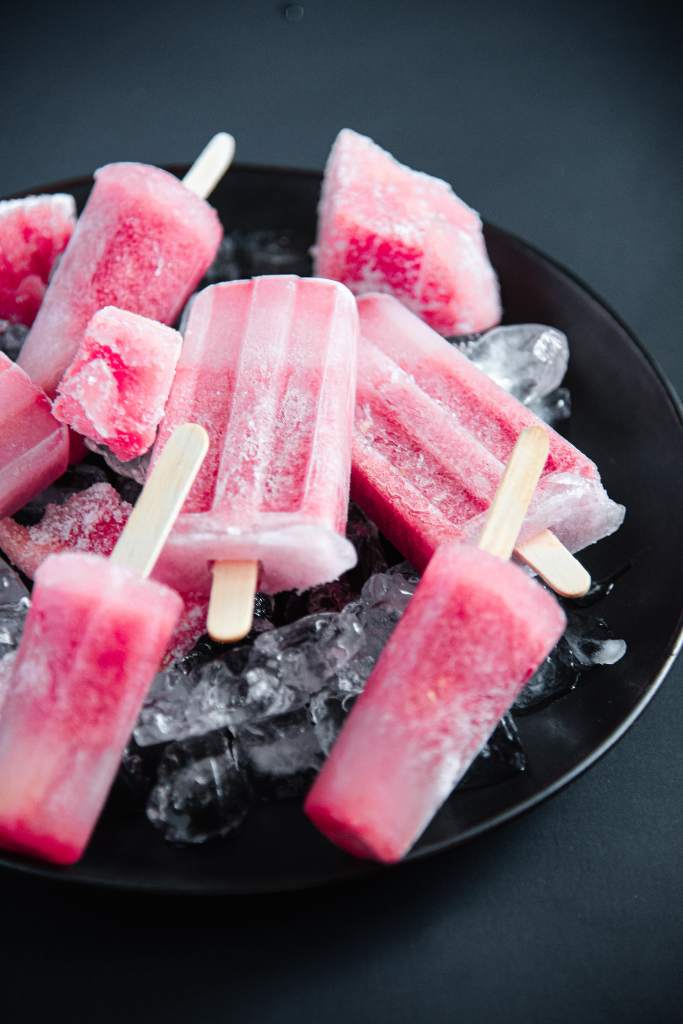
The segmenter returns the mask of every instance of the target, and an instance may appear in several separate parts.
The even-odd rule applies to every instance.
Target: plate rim
[[[368,877],[386,874],[387,867],[369,861],[358,861],[358,871],[343,877],[324,877],[256,886],[248,890],[213,881],[204,886],[199,878],[196,885],[184,883],[182,887],[162,881],[155,883],[97,877],[86,874],[68,875],[58,867],[18,858],[7,859],[0,851],[0,868],[57,883],[108,891],[180,896],[236,896],[247,898],[317,889],[333,885],[347,885]],[[666,652],[645,692],[631,711],[607,737],[575,766],[538,792],[452,837],[433,841],[414,849],[399,863],[388,867],[390,871],[400,870],[406,865],[460,846],[522,815],[553,796],[591,768],[623,737],[657,694],[683,647],[683,604]],[[683,433],[683,402],[676,389],[657,359],[613,307],[577,274],[557,259],[515,233],[487,220],[482,220],[485,228],[506,237],[552,266],[584,293],[614,321],[647,364],[665,393],[679,428]],[[285,174],[322,181],[322,171],[311,169],[236,162],[232,169],[241,173],[256,173],[277,176]],[[14,192],[1,199],[23,198],[31,195],[61,192],[81,188],[94,177],[91,173]],[[164,169],[181,176],[190,164],[173,163],[163,165]]]

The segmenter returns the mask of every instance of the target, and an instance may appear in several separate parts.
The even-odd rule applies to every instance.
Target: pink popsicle
[[[497,279],[487,255],[479,215],[454,194],[446,182],[402,165],[370,139],[347,129],[339,133],[327,162],[320,206],[314,270],[319,276],[337,279],[358,294],[376,290],[394,295],[443,335],[451,335],[483,330],[499,322],[501,311]]]
[[[60,379],[76,353],[89,320],[100,309],[110,304],[164,323],[172,323],[214,257],[223,234],[216,211],[167,172],[155,167],[131,163],[107,164],[95,173],[95,184],[72,239],[51,282],[38,315],[21,352],[20,363],[33,380],[53,396]]]
[[[281,276],[220,284],[206,289],[193,300],[178,369],[157,445],[178,422],[189,419],[204,425],[211,439],[209,454],[154,574],[179,589],[208,592],[211,580],[209,568],[213,561],[259,561],[261,570],[259,588],[267,592],[306,587],[335,578],[355,563],[355,551],[345,538],[356,370],[357,314],[352,294],[337,282]]]
[[[67,428],[58,422],[52,414],[49,399],[6,354],[0,352],[0,516],[10,515],[59,477],[67,469],[69,454],[69,440]]]
[[[472,547],[450,542],[439,549],[430,562],[404,616],[389,641],[306,800],[305,811],[314,824],[336,844],[354,855],[391,863],[405,855],[472,762],[497,723],[562,634],[566,620],[557,602],[518,567]]]
[[[49,557],[38,569],[25,630],[14,664],[0,721],[0,841],[2,847],[63,864],[74,863],[83,852],[102,807],[147,690],[160,663],[183,607],[181,598],[171,590],[96,555],[62,554]]]
[[[147,579],[209,444],[206,432],[190,423],[175,432],[147,483],[110,558],[78,553],[53,554],[37,569],[28,618],[12,668],[0,719],[0,846],[66,865],[78,859],[87,844],[116,773],[120,757],[183,608],[181,597],[169,588]]]
[[[71,195],[55,194],[0,201],[0,318],[30,326],[33,322],[43,297],[54,262],[65,248],[73,233],[76,221],[76,206]]]
[[[84,436],[107,446],[123,462],[143,455],[154,443],[158,425],[163,415],[180,353],[182,338],[178,332],[158,322],[115,307],[106,307],[97,312],[89,322],[74,358],[61,380],[53,410],[56,417]]]
[[[475,541],[518,434],[526,427],[541,423],[536,416],[492,381],[457,350],[391,296],[370,294],[358,299],[361,335],[351,491],[354,499],[401,552],[422,570],[440,542],[456,539]],[[522,528],[520,545],[549,528],[570,551],[577,551],[615,531],[622,523],[625,510],[607,497],[595,464],[549,427],[550,452],[542,478]]]

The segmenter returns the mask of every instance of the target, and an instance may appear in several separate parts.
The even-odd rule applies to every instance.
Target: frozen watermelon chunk
[[[314,268],[315,275],[339,280],[357,294],[380,291],[392,294],[441,334],[448,336],[484,330],[500,322],[501,308],[497,278],[489,260],[478,214],[457,197],[446,182],[401,164],[370,139],[345,128],[338,135],[327,162],[320,204]]]
[[[11,518],[0,519],[0,548],[9,561],[29,578],[33,579],[38,568],[49,555],[67,551],[98,554],[107,557],[111,554],[132,510],[132,506],[108,483],[96,483],[85,490],[72,495],[62,504],[48,504],[40,522],[31,526],[21,525]],[[205,632],[208,607],[208,597],[181,593],[185,607],[171,639],[166,657],[166,663],[182,656],[190,651]]]
[[[76,209],[73,197],[66,194],[55,194],[0,201],[0,318],[30,326],[40,306],[55,259],[62,253],[73,233],[76,221]]]
[[[72,495],[62,504],[48,504],[42,518],[36,525],[24,526],[10,518],[0,519],[0,547],[12,564],[27,576],[33,578],[38,567],[48,555],[66,551],[74,551],[97,554],[109,557],[131,512],[130,506],[109,483],[97,483],[86,489]]]
[[[60,382],[53,415],[82,435],[107,446],[122,461],[128,461],[144,454],[153,444],[171,387],[182,343],[181,335],[172,328],[140,315],[109,306],[98,311],[90,320],[73,361]]]

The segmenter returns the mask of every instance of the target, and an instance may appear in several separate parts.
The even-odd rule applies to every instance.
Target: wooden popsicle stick
[[[204,428],[196,424],[185,424],[175,429],[150,474],[111,556],[113,563],[135,570],[144,578],[150,574],[190,490],[208,449],[209,437]]]
[[[207,629],[210,636],[215,642],[224,643],[232,642],[242,639],[252,628],[254,600],[258,578],[258,562],[254,561],[215,562],[212,571],[213,577],[207,621]]]
[[[202,198],[208,197],[231,165],[235,151],[235,141],[232,135],[221,131],[215,135],[199,155],[183,179],[183,184],[191,191]]]
[[[546,461],[549,448],[548,433],[541,427],[530,427],[521,432],[518,438],[490,507],[478,547],[503,559],[510,559],[525,516]]]
[[[523,544],[516,545],[515,552],[519,558],[532,568],[555,592],[564,597],[575,598],[585,596],[591,585],[591,578],[588,572],[550,530],[545,530]]]

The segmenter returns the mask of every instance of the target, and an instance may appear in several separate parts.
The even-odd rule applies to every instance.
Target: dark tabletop
[[[668,3],[379,1],[310,0],[301,6],[260,1],[95,3],[25,4],[3,17],[0,41],[0,194],[87,172],[110,160],[131,159],[159,163],[191,160],[212,132],[225,127],[237,136],[239,160],[321,168],[332,138],[343,125],[368,133],[406,162],[445,178],[487,218],[523,236],[581,275],[633,328],[680,390],[683,380],[680,290],[682,276],[680,33]],[[681,1019],[683,930],[682,907],[683,672],[679,664],[636,726],[591,771],[534,812],[461,849],[352,886],[279,898],[205,900],[111,896],[0,873],[0,1018],[38,1022],[48,1013],[71,1023],[339,1021],[669,1022]]]

